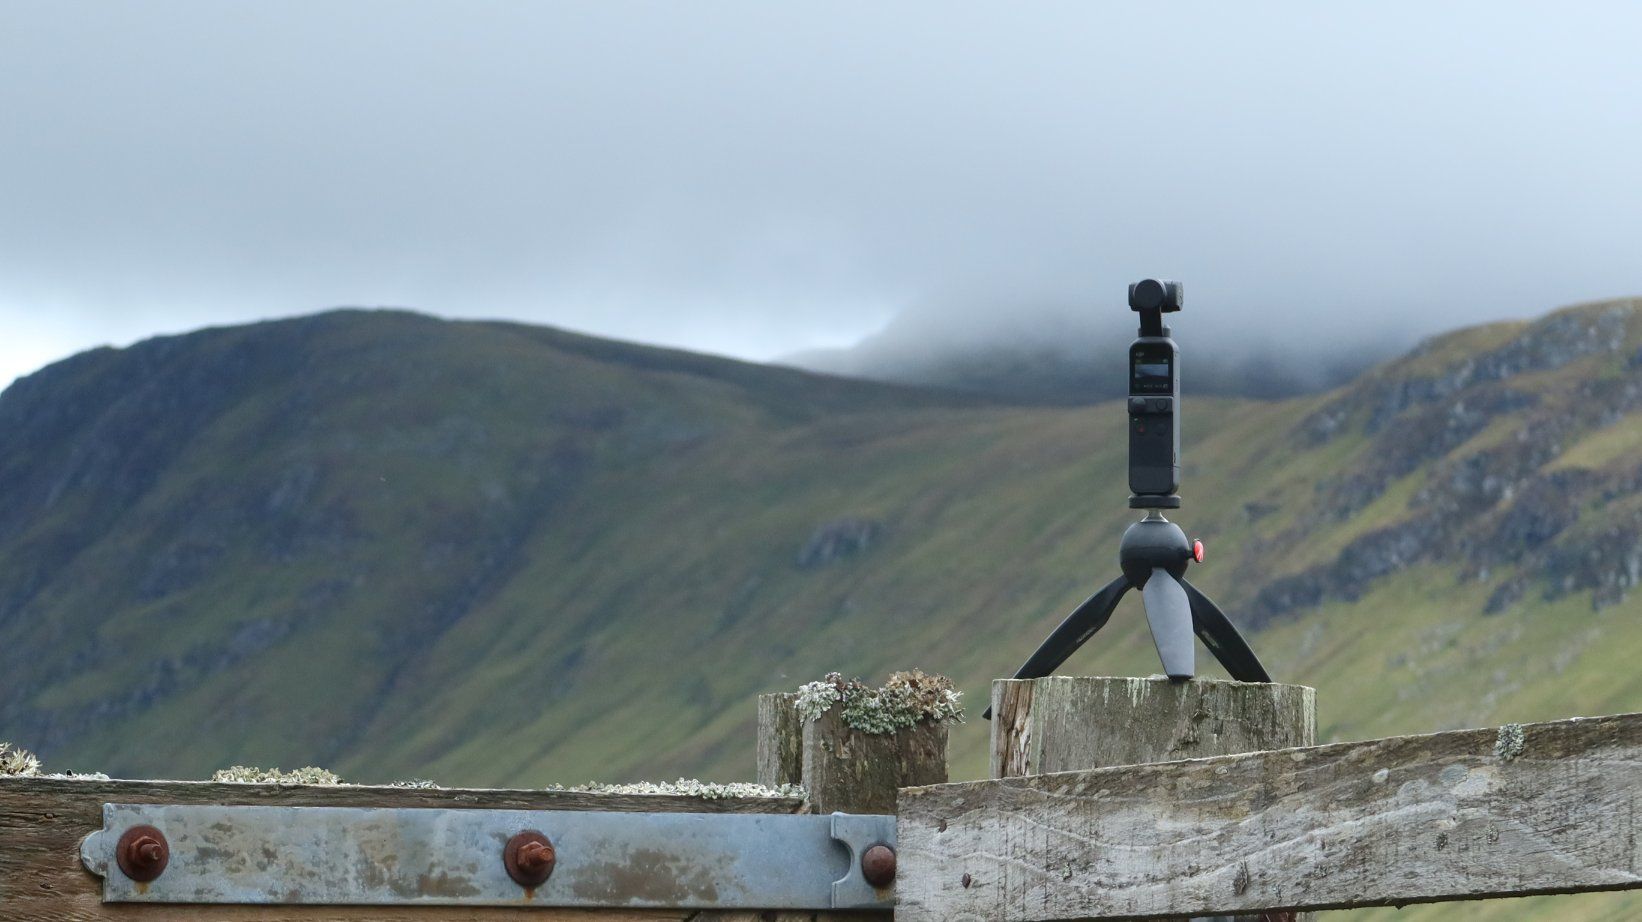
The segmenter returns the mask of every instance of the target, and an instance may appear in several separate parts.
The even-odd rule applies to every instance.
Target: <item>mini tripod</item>
[[[1179,283],[1148,280],[1129,286],[1129,306],[1140,314],[1140,335],[1130,347],[1129,454],[1130,508],[1148,509],[1144,518],[1128,527],[1120,542],[1119,565],[1122,574],[1076,608],[1014,674],[1017,679],[1047,676],[1104,625],[1125,593],[1133,588],[1141,591],[1148,624],[1165,672],[1171,680],[1186,681],[1195,675],[1194,633],[1234,679],[1247,682],[1271,682],[1267,671],[1221,609],[1183,577],[1188,564],[1204,561],[1202,541],[1189,541],[1180,527],[1168,521],[1159,510],[1179,508],[1179,353],[1161,314],[1180,310],[1183,294]]]

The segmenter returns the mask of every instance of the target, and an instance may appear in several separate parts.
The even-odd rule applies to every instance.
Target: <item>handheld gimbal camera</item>
[[[1128,527],[1120,543],[1119,564],[1122,574],[1077,607],[1016,672],[1015,679],[1047,676],[1107,622],[1120,599],[1130,588],[1141,590],[1148,624],[1166,674],[1174,681],[1189,680],[1195,673],[1194,633],[1236,681],[1271,682],[1268,673],[1222,610],[1183,577],[1188,564],[1204,561],[1202,541],[1189,541],[1180,527],[1166,520],[1159,510],[1179,508],[1179,351],[1161,318],[1182,308],[1183,294],[1181,284],[1148,279],[1129,286],[1129,306],[1140,315],[1139,337],[1130,345],[1128,414],[1130,507],[1148,510],[1144,518]]]

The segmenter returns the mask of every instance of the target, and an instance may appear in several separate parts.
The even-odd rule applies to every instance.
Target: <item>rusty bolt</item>
[[[522,845],[516,852],[515,859],[519,867],[529,873],[536,874],[544,870],[553,863],[554,859],[551,847],[538,842],[530,841]]]
[[[862,873],[867,882],[876,888],[884,888],[892,884],[896,878],[897,859],[896,852],[887,845],[877,844],[867,849],[861,859]]]
[[[535,888],[546,882],[553,872],[556,858],[554,849],[549,839],[541,831],[527,830],[514,835],[505,846],[503,860],[508,874],[517,883],[526,888]]]
[[[163,873],[169,862],[169,847],[164,835],[159,829],[149,825],[137,825],[126,830],[117,842],[115,853],[119,869],[131,880],[142,883],[153,881]]]

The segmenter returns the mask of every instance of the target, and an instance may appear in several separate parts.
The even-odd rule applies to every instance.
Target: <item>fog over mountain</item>
[[[1041,403],[1074,404],[1108,399],[1126,393],[1126,348],[1137,333],[1137,316],[1125,307],[1119,295],[1077,303],[1000,298],[968,304],[950,301],[917,305],[896,316],[884,329],[849,348],[803,351],[782,358],[781,363],[812,370],[885,381],[942,386]],[[1374,364],[1400,353],[1412,340],[1409,327],[1362,332],[1352,338],[1317,336],[1313,325],[1242,322],[1211,305],[1195,306],[1189,289],[1185,309],[1167,319],[1182,350],[1183,388],[1189,393],[1271,399],[1321,391],[1346,383]]]
[[[759,360],[854,343],[893,324],[884,341],[968,329],[1054,329],[1059,306],[1121,311],[1123,284],[1148,274],[1188,283],[1187,352],[1202,356],[1207,337],[1282,338],[1351,356],[1362,341],[1395,341],[1562,304],[1642,293],[1642,171],[1635,170],[1642,75],[1634,60],[1642,7],[1622,2],[1555,6],[1481,3],[1157,5],[908,3],[514,4],[407,2],[232,4],[188,0],[142,5],[7,2],[0,24],[0,382],[95,344],[343,305],[399,305],[445,316],[509,318]]]

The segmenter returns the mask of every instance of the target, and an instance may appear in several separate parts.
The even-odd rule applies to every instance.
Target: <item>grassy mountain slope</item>
[[[964,396],[855,382],[505,324],[448,323],[403,313],[341,312],[88,352],[22,380],[0,396],[0,736],[35,748],[55,767],[196,777],[233,762],[325,764],[361,781],[415,776],[476,785],[752,774],[752,696],[836,669],[871,677],[911,665],[952,674],[978,703],[1071,606],[1115,571],[1116,539],[1128,521],[1120,408],[1010,408]],[[1327,395],[1272,404],[1201,398],[1188,402],[1183,524],[1210,547],[1193,578],[1245,625],[1276,675],[1319,687],[1321,737],[1334,739],[1642,709],[1641,635],[1633,589],[1642,571],[1642,311],[1629,302],[1569,309],[1536,322],[1460,330]],[[1158,667],[1133,601],[1066,669],[1087,674],[1151,674]],[[984,771],[985,724],[975,720],[953,737],[959,778]],[[1562,918],[1615,918],[1642,903],[1598,896],[1556,903]],[[1531,914],[1540,903],[1512,901],[1487,912]]]

